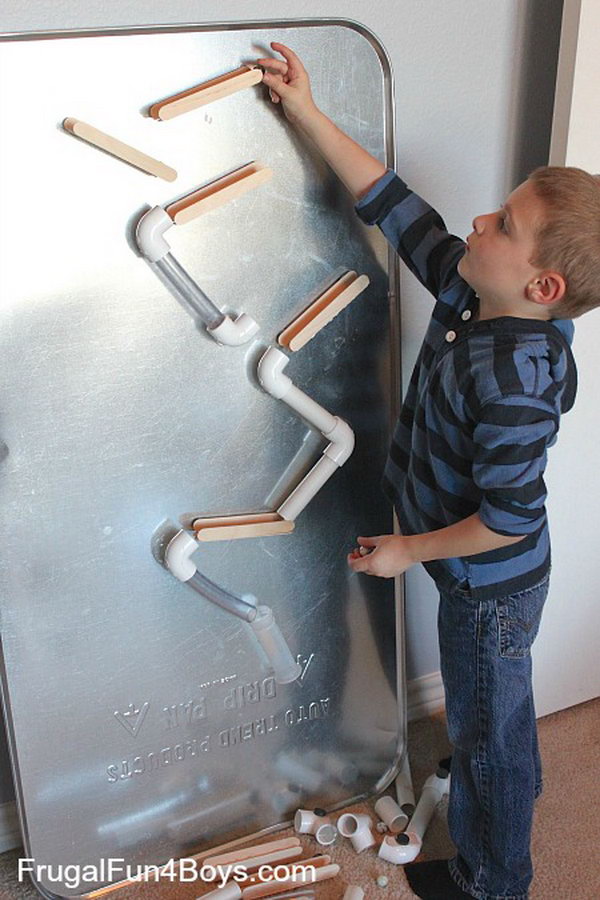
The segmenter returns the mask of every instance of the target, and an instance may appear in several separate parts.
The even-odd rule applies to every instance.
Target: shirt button
[[[467,321],[471,318],[472,312],[468,309],[466,309],[462,312],[461,317],[463,321]]]
[[[456,338],[456,332],[452,330],[451,330],[447,332],[445,336],[445,340],[450,343],[451,342],[453,342]]]

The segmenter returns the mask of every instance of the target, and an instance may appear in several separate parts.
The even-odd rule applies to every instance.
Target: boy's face
[[[458,265],[458,272],[476,292],[480,297],[502,309],[524,301],[527,285],[534,279],[540,270],[533,267],[529,261],[534,256],[536,228],[543,223],[544,211],[543,202],[536,196],[531,182],[525,181],[511,193],[502,208],[495,212],[477,217],[473,220],[474,231],[467,239],[467,248]]]

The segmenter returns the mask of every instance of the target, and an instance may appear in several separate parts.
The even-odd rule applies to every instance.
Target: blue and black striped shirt
[[[540,321],[505,316],[477,322],[478,297],[457,272],[457,263],[466,250],[464,241],[448,232],[439,214],[409,188],[393,171],[388,171],[356,205],[356,212],[367,225],[377,224],[403,261],[437,300],[396,425],[383,480],[384,489],[394,503],[403,534],[418,534],[449,526],[477,512],[485,526],[503,535],[526,535],[524,539],[509,546],[472,556],[433,561],[423,564],[441,589],[467,587],[474,599],[493,599],[526,589],[541,581],[550,567],[550,543],[545,505],[546,489],[543,477],[549,447],[556,439],[561,413],[573,407],[578,377],[570,347],[574,324],[569,320]]]

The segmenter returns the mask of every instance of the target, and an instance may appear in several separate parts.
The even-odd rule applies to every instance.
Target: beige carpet
[[[535,875],[530,900],[600,900],[600,699],[539,719],[540,744],[544,767],[545,789],[537,804],[533,840]],[[315,887],[315,900],[341,900],[347,884],[358,884],[364,889],[367,900],[409,900],[414,896],[408,887],[401,869],[380,861],[374,848],[357,857],[347,841],[342,841],[331,850],[331,857],[342,867],[339,877]],[[438,760],[449,752],[443,716],[413,722],[409,728],[409,751],[414,782],[417,789],[434,769]],[[163,882],[124,888],[106,895],[111,900],[191,900],[211,890],[191,885],[175,885]],[[19,884],[16,875],[19,850],[0,855],[0,898],[40,898],[31,884]],[[442,806],[427,832],[422,859],[449,857],[452,853],[452,846],[447,835]],[[310,837],[304,841],[307,857],[320,849]],[[376,880],[382,873],[389,878],[388,887],[377,887]]]

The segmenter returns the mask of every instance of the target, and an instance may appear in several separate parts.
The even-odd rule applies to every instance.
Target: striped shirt
[[[437,300],[395,428],[383,479],[383,488],[394,504],[403,534],[419,534],[443,528],[476,513],[487,527],[501,535],[526,537],[508,546],[474,555],[423,563],[441,590],[460,586],[478,600],[497,598],[531,587],[543,579],[550,566],[550,543],[545,505],[546,489],[543,477],[549,447],[556,439],[561,414],[573,406],[578,378],[570,347],[574,324],[569,320],[542,321],[505,316],[477,322],[478,297],[459,274],[456,267],[465,250],[465,241],[449,233],[439,214],[409,188],[393,171],[388,171],[356,205],[356,212],[366,224],[377,225],[411,271]]]

